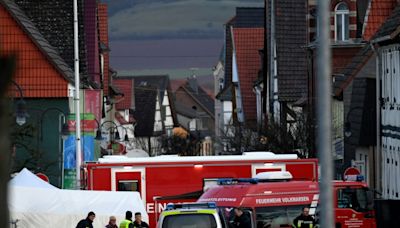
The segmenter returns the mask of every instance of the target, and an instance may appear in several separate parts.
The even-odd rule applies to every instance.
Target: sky
[[[109,6],[109,31],[111,52],[110,56],[111,66],[118,71],[124,72],[150,70],[167,70],[186,69],[190,72],[194,69],[202,69],[198,72],[206,72],[209,68],[209,75],[213,74],[211,70],[217,63],[223,45],[224,29],[223,25],[234,16],[236,7],[246,7],[263,6],[263,0],[103,0]]]

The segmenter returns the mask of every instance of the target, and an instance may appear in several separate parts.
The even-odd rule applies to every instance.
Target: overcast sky
[[[109,4],[109,29],[112,67],[118,70],[185,68],[195,67],[202,68],[212,68],[217,62],[223,43],[224,32],[223,27],[224,23],[234,16],[236,7],[244,7],[263,6],[263,0],[139,0],[103,0]]]

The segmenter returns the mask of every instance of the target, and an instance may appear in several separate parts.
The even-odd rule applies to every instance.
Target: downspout
[[[374,189],[379,189],[380,191],[382,190],[381,185],[382,178],[378,178],[381,176],[380,168],[381,168],[379,164],[376,163],[381,160],[381,136],[380,138],[381,125],[380,94],[381,94],[380,89],[380,57],[379,53],[375,48],[373,44],[374,43],[370,43],[371,48],[375,54],[376,56],[376,110],[376,149],[374,154],[373,152],[373,157],[374,163],[373,167],[374,171]],[[381,180],[379,184],[378,185],[377,180]]]
[[[274,120],[276,120],[275,114],[276,116],[274,105],[275,107],[275,84],[274,86],[275,78],[275,9],[274,11],[275,5],[275,0],[271,0],[270,3],[270,48],[269,52],[270,56],[269,62],[270,62],[269,76],[270,74],[269,83],[269,91],[270,99],[270,111],[272,115]]]
[[[267,51],[268,49],[268,34],[267,30],[268,20],[268,0],[265,0],[264,5],[264,19],[265,17],[264,26],[264,41],[263,62],[263,79],[262,100],[262,113],[264,116],[263,125],[261,126],[267,126],[269,119],[268,113],[269,114],[270,113],[269,109],[270,105],[270,98],[269,93],[270,88],[269,75],[267,71],[268,63]]]

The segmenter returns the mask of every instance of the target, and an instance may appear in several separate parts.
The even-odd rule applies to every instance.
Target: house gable
[[[24,92],[24,97],[29,98],[64,97],[68,97],[68,82],[72,81],[73,73],[64,63],[52,46],[45,40],[33,25],[21,12],[14,4],[13,9],[14,13],[20,13],[19,22],[9,11],[4,5],[0,4],[0,27],[2,28],[0,32],[0,40],[2,48],[2,52],[6,54],[17,54],[17,63],[15,80],[21,87]]]

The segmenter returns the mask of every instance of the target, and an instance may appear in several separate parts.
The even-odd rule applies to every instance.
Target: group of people
[[[119,228],[148,228],[149,226],[146,222],[142,221],[142,217],[140,212],[136,212],[135,215],[135,219],[134,221],[132,220],[133,214],[131,211],[126,211],[124,220],[120,222]],[[93,228],[92,224],[95,218],[95,213],[91,211],[92,212],[89,212],[86,218],[87,219],[83,219],[77,224],[76,228]],[[118,228],[116,218],[115,216],[110,216],[109,221],[109,223],[104,227],[109,228]]]
[[[119,228],[147,228],[150,226],[146,222],[142,221],[142,217],[140,212],[136,212],[134,222],[132,219],[133,215],[131,211],[126,211],[124,220],[120,222]],[[303,207],[302,214],[295,218],[293,222],[293,227],[298,228],[313,228],[315,224],[315,220],[309,213],[309,207]],[[251,220],[249,215],[241,208],[235,208],[234,211],[235,217],[233,221],[233,226],[239,228],[251,228]],[[92,224],[95,218],[95,213],[91,211],[87,215],[86,219],[81,220],[77,225],[76,228],[93,228]],[[110,216],[109,223],[104,228],[118,228],[116,218],[115,216]]]

